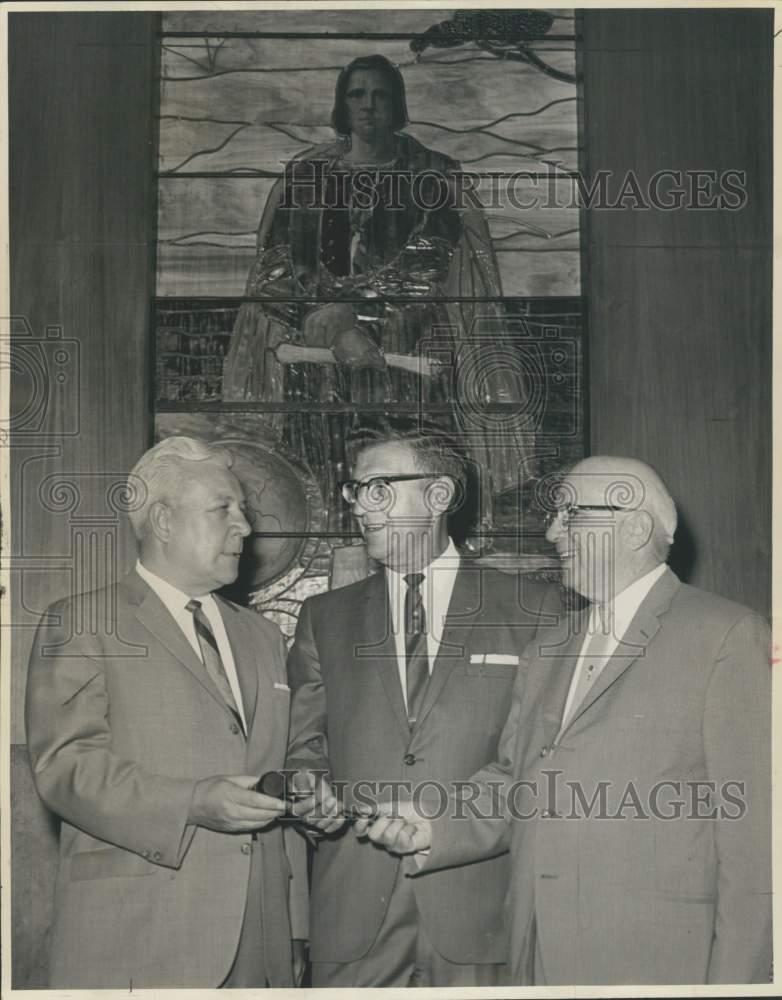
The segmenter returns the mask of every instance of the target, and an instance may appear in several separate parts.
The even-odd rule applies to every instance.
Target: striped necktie
[[[406,663],[407,714],[411,728],[415,723],[419,714],[425,691],[429,681],[429,666],[426,631],[426,619],[421,586],[424,579],[424,573],[411,573],[403,577],[407,585],[404,609]]]
[[[201,602],[195,599],[190,599],[185,607],[193,616],[196,634],[204,665],[210,678],[228,707],[241,724],[241,718],[225,670],[214,634],[207,618],[203,611]]]

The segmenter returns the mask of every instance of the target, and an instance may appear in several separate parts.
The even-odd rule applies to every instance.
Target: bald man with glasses
[[[467,782],[475,808],[458,823],[453,808],[431,822],[419,812],[357,824],[356,832],[398,854],[416,853],[421,881],[448,865],[469,866],[510,844],[511,981],[515,985],[712,984],[771,981],[771,685],[769,628],[763,618],[748,608],[682,583],[665,563],[677,524],[676,507],[659,475],[645,463],[629,458],[596,455],[579,463],[557,484],[547,536],[561,560],[564,583],[591,603],[529,649],[525,683],[517,687],[498,755]],[[492,816],[479,814],[498,794],[503,803]]]
[[[494,756],[519,672],[521,654],[535,632],[547,587],[539,582],[472,565],[457,550],[448,533],[448,513],[464,499],[465,466],[448,441],[412,425],[381,423],[365,431],[350,480],[340,485],[371,556],[383,568],[366,580],[305,601],[288,663],[292,694],[291,737],[287,766],[300,770],[317,793],[323,816],[309,816],[326,834],[314,855],[310,936],[314,987],[491,986],[505,982],[507,945],[502,906],[509,876],[507,855],[421,879],[411,879],[416,864],[360,842],[346,829],[344,811],[376,796],[383,798],[465,778]]]

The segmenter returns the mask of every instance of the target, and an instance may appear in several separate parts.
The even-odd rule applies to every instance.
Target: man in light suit
[[[432,850],[421,862],[416,878],[426,882],[442,866],[467,864],[511,846],[512,880],[510,889],[512,982],[522,984],[737,983],[768,982],[771,964],[770,772],[770,705],[769,632],[764,620],[745,607],[681,583],[664,563],[676,524],[676,509],[660,477],[643,462],[598,456],[581,462],[563,479],[548,536],[560,555],[565,582],[592,602],[592,608],[531,649],[525,685],[517,687],[497,762],[474,775],[475,786],[487,802],[494,781],[504,817],[425,820],[408,808],[403,817],[381,816],[372,827],[361,821],[356,831],[396,852]]]
[[[145,453],[130,475],[129,487],[139,501],[131,516],[141,551],[135,569],[109,589],[60,601],[49,609],[38,631],[29,669],[26,710],[27,739],[35,784],[44,803],[62,819],[50,970],[51,986],[61,988],[293,986],[288,900],[290,872],[278,823],[285,804],[252,790],[262,772],[283,766],[288,731],[289,697],[282,635],[270,622],[211,593],[235,580],[243,539],[250,533],[241,486],[230,468],[230,453],[189,438],[173,437]]]
[[[376,790],[381,796],[430,782],[446,783],[469,774],[494,755],[518,672],[519,654],[532,637],[547,588],[538,582],[475,566],[460,556],[448,534],[447,516],[465,485],[465,468],[449,442],[414,425],[384,422],[366,430],[350,481],[342,486],[367,545],[368,555],[384,567],[366,580],[305,601],[287,666],[293,694],[288,768],[327,774],[323,786],[310,777],[308,786],[319,792],[323,816],[309,819],[327,833],[314,855],[310,934],[313,986],[330,987],[498,985],[504,981],[507,947],[502,907],[509,872],[507,856],[460,869],[440,872],[425,881],[409,878],[415,866],[358,841],[342,827],[341,807],[366,803]]]

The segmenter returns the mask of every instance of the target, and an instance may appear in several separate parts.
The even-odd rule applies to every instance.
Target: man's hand
[[[358,819],[355,823],[355,832],[358,837],[365,837],[394,854],[412,854],[429,849],[432,842],[432,829],[430,820],[419,817],[411,803],[382,803],[377,806],[378,816],[374,819]]]
[[[286,803],[282,800],[253,791],[259,776],[240,775],[236,776],[216,776],[200,780],[195,785],[188,816],[188,823],[220,832],[233,833],[249,832],[264,828],[285,813]]]
[[[321,776],[309,771],[297,771],[293,778],[293,787],[298,793],[309,792],[309,796],[293,803],[292,812],[303,821],[325,833],[332,833],[340,829],[345,821],[340,802],[334,794],[328,782]]]

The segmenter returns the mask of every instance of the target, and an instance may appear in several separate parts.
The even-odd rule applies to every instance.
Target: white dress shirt
[[[663,574],[667,565],[663,563],[636,580],[617,595],[605,607],[594,604],[590,610],[588,626],[578,657],[569,689],[563,713],[562,720],[568,719],[573,699],[584,664],[586,650],[593,638],[602,628],[602,619],[610,623],[610,632],[601,650],[606,658],[613,654],[624,636],[639,608],[654,584]]]
[[[148,584],[161,600],[202,662],[202,657],[192,613],[185,608],[191,598],[176,587],[153,573],[138,560],[135,567],[139,576]],[[247,726],[235,662],[223,620],[216,601],[212,595],[208,593],[196,598],[201,604],[203,612],[211,626],[230,687],[246,734]]]
[[[453,542],[450,538],[448,545],[442,553],[421,571],[424,575],[421,588],[425,619],[427,642],[428,665],[430,676],[441,642],[444,625],[461,559]],[[406,574],[386,567],[386,575],[390,609],[390,622],[395,641],[400,681],[406,706],[407,702],[406,678],[407,674],[404,626],[404,608],[407,584],[404,578]]]

